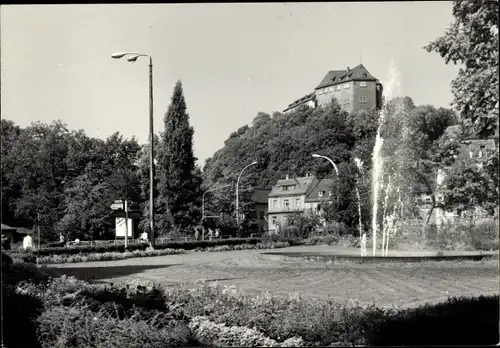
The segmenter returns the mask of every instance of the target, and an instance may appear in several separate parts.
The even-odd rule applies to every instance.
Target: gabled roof
[[[280,180],[278,180],[276,184],[272,187],[272,191],[269,193],[269,197],[276,197],[289,196],[304,195],[308,193],[311,185],[316,183],[317,179],[313,176],[307,177],[302,177]],[[292,185],[296,185],[295,189],[291,190],[283,191],[281,186],[290,186]]]
[[[350,81],[378,81],[378,79],[371,75],[365,67],[360,63],[359,65],[349,70],[335,70],[329,71],[320,83],[315,89],[322,88]]]
[[[1,230],[4,231],[15,231],[16,229],[15,227],[11,227],[2,223],[1,224]]]
[[[322,179],[317,182],[317,183],[312,189],[306,197],[305,201],[307,202],[316,201],[321,201],[329,198],[331,199],[332,198],[328,196],[330,190],[332,190],[335,182],[335,180],[331,179]],[[320,190],[321,191],[325,192],[325,196],[321,197],[319,195]]]
[[[284,111],[285,112],[291,109],[315,99],[316,97],[315,93],[311,93],[297,100],[290,104],[289,105]]]
[[[251,198],[252,201],[256,203],[267,204],[268,202],[268,196],[271,191],[271,189],[269,188],[256,188],[253,192]]]

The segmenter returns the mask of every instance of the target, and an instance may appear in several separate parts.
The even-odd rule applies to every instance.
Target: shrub
[[[125,319],[119,319],[111,315],[104,309],[94,312],[84,305],[78,304],[69,308],[59,306],[48,309],[37,319],[39,339],[43,348],[96,347],[127,347],[148,348],[186,346],[195,343],[191,338],[190,332],[186,322],[173,321],[163,322],[155,317],[147,319],[137,319],[133,316]]]
[[[475,298],[451,298],[447,302],[434,305],[427,305],[415,309],[401,310],[380,324],[377,329],[369,332],[368,339],[370,345],[400,346],[405,345],[488,345],[498,343],[498,313],[499,301],[498,296],[481,297]]]
[[[189,327],[193,332],[197,340],[204,344],[213,346],[234,347],[253,347],[257,346],[266,347],[300,347],[304,345],[303,340],[299,337],[294,337],[286,340],[281,344],[276,341],[264,336],[260,331],[246,327],[236,326],[228,327],[224,324],[217,324],[212,322],[207,318],[202,316],[198,316],[193,318],[189,324]]]
[[[73,255],[52,255],[38,258],[38,262],[41,264],[73,263],[82,262],[99,261],[120,260],[139,257],[146,257],[181,254],[185,253],[185,250],[179,249],[160,249],[158,250],[148,250],[144,251],[140,250],[136,250],[132,252],[122,252],[124,253],[114,252],[95,253],[80,255],[81,254]]]

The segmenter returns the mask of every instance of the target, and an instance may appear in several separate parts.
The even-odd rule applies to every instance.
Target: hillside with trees
[[[358,214],[355,190],[356,168],[354,158],[358,157],[363,161],[364,167],[361,176],[359,188],[362,199],[362,212],[365,223],[370,220],[371,208],[371,158],[378,125],[379,112],[375,110],[357,112],[349,114],[342,110],[335,98],[330,105],[313,109],[306,106],[288,114],[274,113],[272,116],[261,112],[255,117],[250,126],[246,125],[233,132],[225,142],[225,146],[206,161],[203,172],[205,186],[210,187],[234,182],[242,168],[253,161],[258,161],[257,165],[245,173],[240,190],[246,194],[241,199],[249,214],[250,208],[249,193],[253,187],[269,187],[287,175],[291,177],[304,176],[308,173],[314,174],[319,178],[331,178],[335,180],[334,190],[336,197],[334,206],[329,209],[336,222],[340,222],[351,228],[357,225]],[[386,140],[385,155],[397,158],[400,173],[431,158],[446,128],[457,123],[455,115],[451,110],[427,105],[415,106],[409,96],[389,101],[385,107],[386,121],[381,129]],[[230,192],[215,192],[207,204],[214,213],[234,214],[234,195]],[[420,182],[428,178],[415,170],[415,174],[402,176],[406,181],[408,192],[408,206],[410,205],[411,181]],[[328,156],[337,164],[339,171],[338,179],[330,162],[310,157],[314,153]],[[403,127],[413,137],[403,140]]]

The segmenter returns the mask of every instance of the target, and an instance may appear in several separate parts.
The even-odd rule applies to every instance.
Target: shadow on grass
[[[81,280],[90,281],[126,276],[143,272],[148,270],[155,269],[168,268],[174,266],[178,266],[181,264],[172,264],[170,265],[136,265],[120,266],[98,267],[65,267],[51,268],[51,271],[58,276],[64,275],[69,276],[73,276]]]

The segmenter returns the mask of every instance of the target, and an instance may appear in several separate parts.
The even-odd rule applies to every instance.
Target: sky
[[[451,2],[408,2],[257,3],[197,4],[18,5],[0,6],[1,74],[1,117],[24,127],[35,121],[46,123],[61,120],[71,129],[82,129],[90,136],[104,139],[117,131],[127,138],[136,137],[140,143],[147,143],[149,128],[148,60],[143,58],[134,63],[110,58],[112,53],[125,51],[146,53],[152,56],[154,68],[154,127],[157,134],[163,130],[163,121],[176,81],[182,80],[191,125],[194,129],[194,152],[200,166],[222,146],[231,132],[246,124],[250,124],[258,112],[282,111],[293,101],[313,91],[329,70],[339,70],[362,64],[383,83],[387,81],[391,64],[399,70],[400,87],[397,94],[410,96],[417,105],[430,104],[439,107],[449,107],[452,100],[450,83],[458,74],[458,67],[446,64],[438,54],[425,51],[422,47],[442,35],[453,20]]]

